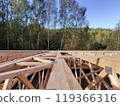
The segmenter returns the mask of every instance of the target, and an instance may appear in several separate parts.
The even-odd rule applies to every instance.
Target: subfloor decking
[[[28,51],[0,51],[0,88],[1,90],[14,89],[47,89],[66,90],[120,90],[120,52],[118,51],[30,51],[26,50]]]

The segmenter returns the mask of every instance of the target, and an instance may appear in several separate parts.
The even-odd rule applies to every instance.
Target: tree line
[[[105,29],[99,29],[101,28],[95,29],[89,28],[89,25],[86,19],[86,15],[85,15],[87,10],[85,7],[81,7],[77,0],[32,0],[32,2],[29,1],[31,0],[3,0],[1,1],[0,2],[0,49],[3,50],[7,49],[8,50],[58,50],[56,49],[63,50],[106,50],[119,50],[120,48],[119,38],[120,32],[119,33],[120,28],[119,27],[120,23],[118,23],[115,30]]]

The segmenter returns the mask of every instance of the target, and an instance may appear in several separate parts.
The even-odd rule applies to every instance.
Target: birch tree
[[[33,11],[34,15],[35,16],[33,16],[35,20],[35,22],[37,26],[37,48],[39,51],[39,42],[40,38],[39,40],[40,36],[40,29],[41,31],[40,27],[41,28],[44,26],[45,20],[46,15],[45,4],[44,0],[33,0],[33,7],[34,11],[33,9],[34,13]]]
[[[62,26],[63,30],[63,34],[60,47],[60,50],[62,50],[64,41],[65,31],[67,27],[68,13],[68,4],[69,0],[60,0],[60,9],[59,14],[60,12],[60,18],[59,18],[61,26]]]
[[[50,27],[52,30],[52,25],[56,23],[57,22],[53,21],[57,19],[56,15],[57,13],[56,0],[46,0],[46,21],[48,30],[47,28],[48,36],[47,35],[48,49],[49,51],[50,47]]]
[[[73,35],[71,41],[69,49],[70,50],[72,46],[74,39],[78,31],[77,32],[78,28],[79,28],[83,27],[81,26],[85,24],[85,16],[86,8],[82,7],[80,7],[79,3],[75,0],[69,0],[69,14],[70,12],[69,17],[70,22],[68,23],[70,23],[69,26],[74,29],[72,31],[73,34],[71,35]]]

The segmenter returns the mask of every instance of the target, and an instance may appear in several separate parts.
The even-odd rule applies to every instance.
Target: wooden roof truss
[[[17,89],[47,89],[66,90],[119,90],[120,88],[120,52],[118,51],[8,51],[1,51],[0,54],[0,85],[0,89],[2,90]]]

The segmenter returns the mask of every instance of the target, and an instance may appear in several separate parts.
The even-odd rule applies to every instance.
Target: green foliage
[[[58,50],[60,46],[62,37],[62,31],[60,30],[58,30],[54,32],[50,38],[50,50]]]
[[[77,0],[60,0],[60,4],[59,13],[56,3],[57,0],[35,0],[31,3],[27,0],[4,0],[0,1],[0,49],[2,50],[7,49],[18,50],[22,49],[29,50],[34,50],[39,49],[44,50],[48,49],[52,50],[56,50],[60,48],[60,47],[65,50],[120,50],[120,22],[117,24],[115,30],[96,28],[98,29],[89,28],[88,24],[86,24],[85,16],[86,10],[86,8],[82,7],[78,4]],[[61,27],[61,29],[56,29],[56,26]],[[86,27],[81,27],[84,25]]]

